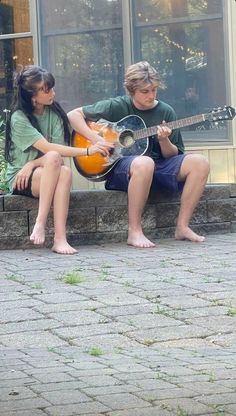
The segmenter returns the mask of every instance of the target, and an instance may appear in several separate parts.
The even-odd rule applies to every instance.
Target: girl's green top
[[[20,171],[26,163],[43,155],[33,146],[35,142],[43,137],[47,139],[49,142],[58,144],[67,145],[64,139],[64,131],[62,119],[50,107],[46,106],[42,115],[35,115],[39,123],[40,131],[33,127],[26,115],[20,110],[15,111],[12,115],[11,120],[11,131],[12,147],[10,153],[11,162],[8,163],[6,176],[10,190],[12,191],[13,184],[18,171]]]

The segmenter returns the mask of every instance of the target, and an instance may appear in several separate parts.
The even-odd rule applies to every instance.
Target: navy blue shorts
[[[155,162],[155,169],[151,186],[151,191],[156,191],[160,189],[173,192],[181,192],[183,188],[184,182],[177,182],[177,176],[184,158],[187,155],[182,154],[166,159],[161,159]],[[108,190],[118,190],[127,192],[130,178],[130,166],[132,162],[137,156],[128,156],[122,158],[116,165],[112,171],[106,182],[105,187]]]

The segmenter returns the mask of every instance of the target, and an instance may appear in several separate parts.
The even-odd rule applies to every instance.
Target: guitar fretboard
[[[171,122],[165,123],[165,126],[167,126],[171,129],[180,128],[188,126],[199,123],[200,122],[205,121],[205,116],[206,115],[202,114],[201,115],[197,115],[177,120]],[[157,130],[157,126],[151,126],[153,127],[149,127],[138,130],[133,132],[134,134],[134,140],[137,140],[148,136],[148,137],[153,135],[156,134]]]

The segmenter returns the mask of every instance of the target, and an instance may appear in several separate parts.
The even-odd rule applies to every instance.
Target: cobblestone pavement
[[[236,234],[207,236],[206,242],[198,244],[167,239],[159,241],[154,249],[139,250],[122,244],[81,247],[76,256],[61,256],[44,249],[1,251],[0,308],[0,416],[70,416],[75,415],[98,416],[163,416],[212,415],[219,416],[236,415]]]

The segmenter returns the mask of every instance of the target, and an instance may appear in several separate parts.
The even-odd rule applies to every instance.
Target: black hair
[[[37,119],[34,115],[34,107],[32,101],[32,97],[36,95],[38,91],[38,84],[43,82],[43,88],[46,92],[53,88],[55,84],[55,80],[52,74],[46,70],[36,65],[30,65],[23,68],[23,70],[16,75],[16,90],[14,95],[14,99],[11,111],[7,118],[6,123],[5,159],[10,162],[10,152],[12,143],[11,136],[11,116],[15,111],[20,110],[26,115],[33,127],[34,127],[41,132]],[[65,141],[70,144],[71,135],[69,125],[69,121],[65,112],[58,102],[54,101],[50,106],[53,111],[59,115],[63,123]]]

